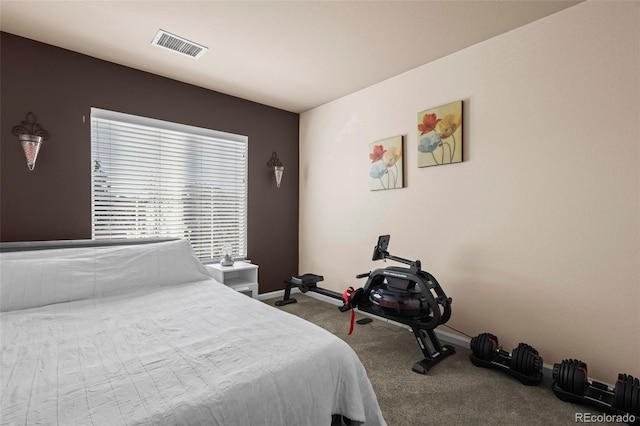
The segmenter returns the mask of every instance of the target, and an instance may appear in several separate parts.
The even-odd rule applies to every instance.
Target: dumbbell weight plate
[[[614,394],[613,407],[624,411],[624,396],[626,384],[626,374],[622,374],[618,374],[618,378],[614,387]]]
[[[532,375],[530,374],[534,374],[537,372],[536,367],[536,360],[538,356],[538,355],[535,351],[529,350],[527,353],[526,359],[525,361],[524,368],[527,374]]]
[[[524,343],[520,343],[518,350],[518,361],[517,363],[519,371],[527,375],[531,375],[536,373],[540,369],[536,369],[536,360],[538,357],[538,353],[536,349],[529,345]]]
[[[560,378],[558,386],[567,391],[579,395],[583,395],[588,387],[587,370],[587,365],[579,360],[571,359],[563,360],[559,373]]]
[[[526,369],[526,363],[529,353],[528,345],[524,344],[520,344],[519,346],[518,363],[518,370],[524,374],[527,374]]]
[[[525,359],[528,352],[527,345],[523,343],[521,343],[512,351],[511,356],[510,369],[524,374],[528,374],[526,370]]]
[[[570,361],[572,360],[564,360],[562,364],[562,374],[563,388],[567,391],[571,391],[570,387],[569,376],[569,369]]]
[[[568,366],[567,381],[569,389],[569,391],[575,394],[576,392],[574,388],[574,379],[575,373],[577,370],[575,360],[571,360]]]
[[[633,377],[629,375],[627,377],[625,391],[625,411],[627,412],[631,412],[632,400],[633,381]]]
[[[575,365],[576,365],[576,369],[574,377],[574,392],[580,395],[584,395],[589,385],[588,382],[587,368],[586,364],[576,360]]]
[[[567,390],[565,381],[564,380],[565,360],[562,361],[562,362],[558,364],[554,364],[554,373],[553,371],[554,376],[553,377],[558,387],[566,391]]]
[[[619,398],[616,393],[616,400],[619,405],[619,409],[625,412],[629,412],[631,409],[631,400],[633,384],[633,377],[626,374],[621,374],[616,384],[620,383],[619,394]]]
[[[495,350],[498,346],[498,340],[496,336],[490,333],[483,333],[473,338],[470,345],[473,353],[475,356],[483,360],[489,361],[493,359]]]
[[[588,385],[586,378],[586,369],[586,365],[582,363],[578,360],[572,360],[571,364],[570,375],[571,384],[570,385],[572,393],[579,395],[583,395]],[[585,371],[582,371],[583,368]]]
[[[554,363],[552,371],[552,378],[556,384],[557,386],[560,370],[561,364],[555,363]]]
[[[570,361],[572,360],[563,360],[561,364],[560,371],[560,382],[559,386],[566,391],[570,392],[570,387],[568,377]]]
[[[536,350],[532,355],[531,362],[531,371],[533,372],[542,374],[543,360],[542,358]]]
[[[563,386],[562,384],[563,389],[569,392],[571,392],[571,384],[569,380],[569,373],[570,367],[572,360],[563,360],[561,370],[561,375]]]

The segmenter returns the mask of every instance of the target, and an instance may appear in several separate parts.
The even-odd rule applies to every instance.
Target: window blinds
[[[247,248],[247,203],[248,137],[92,108],[91,119],[92,163],[92,239],[152,237],[175,237],[189,239],[198,257],[203,260],[221,257],[223,243],[231,244],[234,257],[245,257]]]

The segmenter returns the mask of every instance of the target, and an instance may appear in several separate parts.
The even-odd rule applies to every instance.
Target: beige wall
[[[448,324],[471,335],[493,331],[508,352],[523,340],[538,349],[548,365],[566,358],[578,358],[587,363],[591,378],[613,384],[619,372],[640,375],[640,2],[586,2],[302,114],[300,128],[300,272],[323,274],[326,287],[342,292],[348,285],[364,285],[354,275],[386,265],[370,259],[378,234],[391,233],[390,253],[402,257],[422,260],[424,269],[434,274],[453,301],[453,315]],[[417,112],[460,99],[464,101],[464,163],[428,168],[417,168]],[[405,189],[369,192],[368,143],[396,135],[405,135]]]

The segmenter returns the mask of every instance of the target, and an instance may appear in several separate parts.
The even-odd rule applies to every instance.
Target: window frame
[[[242,259],[247,257],[248,231],[248,136],[214,130],[91,107],[91,227],[92,239],[171,237],[189,239],[198,257],[205,263],[216,262],[222,254],[222,244],[232,242],[233,257]],[[145,203],[143,208],[127,206],[127,202],[140,203],[143,198]],[[149,177],[141,170],[144,164],[149,166]],[[116,208],[118,200],[126,201]],[[159,140],[153,140],[156,132]],[[114,129],[124,131],[118,134]],[[151,152],[155,158],[149,158]]]

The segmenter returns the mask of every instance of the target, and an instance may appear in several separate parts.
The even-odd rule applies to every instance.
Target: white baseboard
[[[434,331],[438,338],[446,342],[463,348],[470,349],[470,338],[461,336],[445,331],[435,329]],[[342,306],[343,304],[340,300],[313,292],[307,292],[305,295],[324,302],[337,306]],[[361,314],[382,321],[410,330],[410,327],[404,324],[365,312],[357,311]],[[265,300],[277,297],[284,297],[284,290],[280,290],[258,295],[258,300]],[[543,363],[543,373],[544,377],[552,377],[553,366],[549,364]],[[297,288],[292,288],[291,294],[301,294],[300,290]]]

